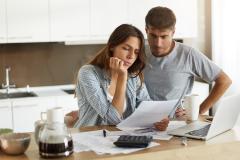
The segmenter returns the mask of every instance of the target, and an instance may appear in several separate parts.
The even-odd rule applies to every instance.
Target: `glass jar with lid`
[[[41,157],[45,158],[49,158],[66,157],[72,154],[73,152],[73,143],[71,135],[68,129],[64,123],[64,117],[62,108],[59,107],[47,110],[47,119],[46,123],[39,133],[39,142],[38,140],[39,148],[39,153]]]

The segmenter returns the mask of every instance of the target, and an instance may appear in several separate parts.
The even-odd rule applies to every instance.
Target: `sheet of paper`
[[[145,149],[146,148],[121,148],[117,147],[113,144],[114,140],[115,142],[119,136],[109,136],[103,137],[102,132],[102,130],[97,130],[99,131],[88,132],[78,133],[72,134],[73,141],[74,147],[74,152],[90,151],[90,150],[95,152],[97,154],[117,154],[122,153],[126,154],[129,153],[134,152]],[[149,146],[147,148],[153,147],[161,144],[153,142],[152,142],[151,142]],[[106,132],[110,135],[111,135],[111,132],[109,131]],[[113,133],[116,134],[118,133]]]
[[[168,131],[182,127],[188,124],[184,121],[180,121],[174,120],[176,121],[170,121],[169,126],[168,124],[167,131]]]
[[[127,118],[117,125],[117,128],[123,130],[127,128],[133,128],[131,127],[137,128],[135,127],[144,128],[153,126],[153,123],[160,121],[164,118],[168,117],[169,114],[172,110],[176,104],[178,100],[172,100],[170,101],[143,101],[133,113]]]
[[[170,121],[169,125],[168,126],[166,131],[157,131],[156,133],[153,137],[154,139],[165,140],[169,140],[174,136],[167,134],[168,131],[179,128],[180,127],[182,127],[186,125],[186,122],[184,121]]]
[[[125,131],[107,131],[107,136],[115,136],[126,135],[129,133]]]
[[[186,125],[186,122],[184,121],[170,121],[170,122],[166,131],[159,131],[153,128],[140,128],[142,129],[136,128],[126,128],[128,129],[124,131],[131,135],[142,135],[153,136],[153,139],[164,140],[170,140],[173,136],[167,134],[167,130],[168,131],[175,129],[176,129],[185,125]]]

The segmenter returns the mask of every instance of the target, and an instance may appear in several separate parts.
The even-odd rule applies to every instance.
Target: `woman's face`
[[[124,67],[126,67],[126,69],[130,68],[136,60],[138,56],[140,49],[140,40],[136,37],[130,36],[126,41],[120,44],[114,48],[113,49],[113,57],[114,57],[118,58],[124,62]]]

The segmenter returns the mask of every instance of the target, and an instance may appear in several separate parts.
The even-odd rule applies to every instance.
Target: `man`
[[[202,114],[212,107],[224,93],[231,84],[230,78],[215,64],[200,52],[193,48],[177,42],[172,39],[175,32],[176,17],[171,9],[164,7],[155,7],[149,11],[145,18],[147,36],[151,54],[149,55],[148,59],[149,63],[146,67],[144,74],[145,74],[145,82],[151,98],[154,100],[163,100],[178,99],[191,92],[194,80],[194,77],[199,77],[209,83],[216,82],[208,97],[201,103],[199,113]],[[156,127],[163,130],[165,129],[169,121],[168,119],[164,119],[161,123],[155,124]],[[175,115],[178,117],[185,115],[185,109],[176,109]]]

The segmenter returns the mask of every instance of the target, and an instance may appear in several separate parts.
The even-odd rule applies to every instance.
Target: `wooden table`
[[[160,142],[160,145],[155,147],[136,152],[129,154],[107,155],[98,155],[93,152],[85,152],[75,153],[69,157],[61,159],[74,160],[97,159],[114,159],[119,160],[144,159],[163,159],[190,160],[194,159],[213,160],[230,159],[230,160],[234,159],[239,160],[240,158],[240,126],[233,127],[233,129],[207,141],[188,139],[188,146],[184,147],[181,143],[180,138],[174,136],[170,141],[166,141],[158,140],[154,142]],[[0,152],[0,160],[29,160],[42,159],[39,155],[38,148],[35,142],[33,134],[32,136],[31,143],[24,155],[16,156],[9,156],[4,154]],[[89,127],[78,129],[70,129],[71,133],[75,133],[81,131],[89,131],[101,129],[114,130],[118,130],[114,127],[108,126],[96,126],[94,127]]]

